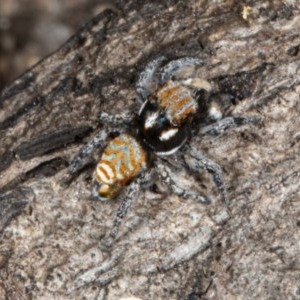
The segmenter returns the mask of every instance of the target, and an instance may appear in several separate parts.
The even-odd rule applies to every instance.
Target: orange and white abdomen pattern
[[[146,168],[147,160],[147,156],[144,150],[134,137],[128,134],[122,134],[115,138],[106,146],[94,172],[94,178],[99,187],[98,190],[99,198],[104,199],[112,198],[122,187],[130,183],[140,172]]]
[[[160,107],[165,108],[169,119],[176,122],[178,126],[189,117],[187,116],[193,115],[197,112],[198,106],[197,101],[193,97],[191,91],[180,83],[175,81],[167,81],[157,92],[157,101]]]

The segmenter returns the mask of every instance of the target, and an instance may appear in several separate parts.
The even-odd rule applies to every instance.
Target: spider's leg
[[[190,79],[181,80],[181,83],[194,89],[199,90],[203,90],[209,93],[211,92],[212,88],[211,84],[206,80],[202,78],[188,78]]]
[[[143,172],[140,176],[140,177],[135,180],[128,186],[124,192],[123,197],[122,203],[120,205],[117,212],[113,227],[112,228],[109,236],[111,240],[115,239],[118,233],[120,225],[127,214],[128,210],[130,207],[132,202],[138,195],[141,185],[145,185],[151,183],[152,179],[154,173],[152,169],[150,172]]]
[[[233,128],[248,124],[252,124],[253,125],[257,124],[261,122],[261,118],[257,116],[240,116],[236,117],[229,117],[222,119],[219,121],[210,125],[204,126],[200,131],[201,134],[208,134],[214,136],[219,136],[223,134],[226,131],[231,128]]]
[[[185,198],[190,198],[205,204],[209,204],[210,200],[206,197],[194,192],[186,190],[185,188],[181,186],[179,182],[180,182],[176,176],[171,170],[170,168],[161,162],[157,162],[156,165],[157,173],[161,181],[166,184],[175,195]]]
[[[171,79],[175,74],[177,72],[181,69],[187,67],[195,65],[200,66],[204,65],[206,63],[203,59],[188,57],[184,57],[186,58],[182,58],[175,60],[172,61],[167,64],[161,69],[159,79],[159,83],[160,85],[165,82]]]
[[[136,86],[136,90],[138,95],[138,99],[140,102],[144,102],[151,93],[149,89],[149,83],[153,80],[154,76],[155,73],[157,69],[165,59],[165,58],[166,57],[162,56],[155,59],[146,65],[145,69],[140,74],[137,81]]]
[[[126,111],[122,113],[115,115],[111,115],[109,114],[104,112],[100,113],[99,117],[99,121],[104,124],[108,124],[116,127],[126,125],[130,125],[134,119],[135,118],[135,114],[130,111]]]
[[[110,232],[109,236],[111,239],[115,239],[119,231],[120,226],[123,220],[127,214],[128,210],[130,207],[132,202],[137,196],[140,189],[140,183],[137,179],[129,185],[125,192],[125,194],[121,204],[120,205],[117,211],[116,218],[115,218],[113,226]]]
[[[220,166],[216,163],[206,157],[198,151],[197,150],[192,148],[193,147],[189,147],[189,149],[188,154],[184,154],[183,158],[185,162],[189,169],[193,170],[194,172],[198,172],[203,169],[207,170],[213,174],[213,179],[221,195],[223,200],[227,206],[228,208],[229,203],[228,199],[227,190],[224,181],[223,176],[223,172]]]
[[[93,153],[96,149],[98,150],[102,147],[103,141],[107,139],[108,135],[108,131],[103,129],[93,138],[93,139],[81,148],[79,152],[73,159],[68,167],[66,176],[63,181],[64,184],[68,184],[72,178],[72,176],[82,169],[85,166],[90,162]]]

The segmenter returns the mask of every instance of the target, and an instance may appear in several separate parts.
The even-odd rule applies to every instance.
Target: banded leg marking
[[[207,170],[212,173],[213,179],[220,193],[223,200],[228,207],[230,205],[229,204],[226,186],[225,186],[223,178],[223,172],[220,166],[200,153],[200,152],[190,147],[188,147],[189,149],[188,154],[184,154],[184,160],[189,169],[193,170],[195,172],[199,172],[199,170],[203,170],[203,169]]]
[[[171,79],[175,74],[175,73],[181,69],[186,67],[195,65],[200,66],[204,65],[206,63],[203,59],[188,57],[184,57],[186,58],[181,58],[170,62],[164,66],[161,70],[159,78],[159,84],[161,84]]]
[[[138,95],[138,99],[140,102],[144,102],[151,93],[149,89],[149,84],[153,79],[155,77],[154,75],[158,68],[165,59],[165,58],[166,57],[162,56],[155,59],[148,64],[146,66],[144,70],[140,74],[136,84],[136,90]]]
[[[180,197],[187,198],[189,198],[200,202],[204,204],[209,204],[210,200],[206,197],[194,192],[189,191],[187,190],[179,184],[174,175],[172,171],[165,165],[159,162],[157,164],[158,175],[161,181],[167,185],[174,194]]]

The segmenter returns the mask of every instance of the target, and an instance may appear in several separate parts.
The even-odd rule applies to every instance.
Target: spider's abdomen
[[[115,138],[106,146],[94,172],[94,176],[97,186],[94,196],[102,200],[109,199],[115,196],[122,187],[130,183],[142,170],[146,168],[147,159],[147,155],[143,148],[134,137],[128,134],[122,134]]]
[[[180,83],[175,81],[168,81],[159,88],[156,95],[158,104],[160,108],[164,109],[168,118],[172,124],[179,126],[185,121],[186,121],[189,116],[196,114],[198,107],[197,101],[194,98],[191,92],[188,88],[184,86]]]

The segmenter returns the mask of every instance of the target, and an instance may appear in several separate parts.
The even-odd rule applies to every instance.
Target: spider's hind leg
[[[106,244],[109,245],[111,244],[118,234],[120,226],[121,225],[123,220],[126,216],[128,211],[131,206],[133,200],[138,196],[141,186],[144,185],[149,184],[152,180],[153,175],[153,171],[149,171],[151,172],[143,172],[137,179],[130,183],[123,192],[123,193],[122,197],[121,195],[122,201],[117,211],[116,217],[115,218],[114,223],[109,235],[109,238]]]
[[[122,201],[117,211],[113,226],[110,232],[109,237],[111,239],[115,239],[119,231],[119,229],[123,219],[125,218],[133,200],[136,198],[140,189],[140,184],[139,180],[136,180],[129,185],[124,192],[123,200]]]
[[[108,135],[108,131],[104,129],[102,129],[98,134],[94,136],[94,138],[81,148],[78,154],[74,157],[69,166],[67,170],[67,172],[62,180],[62,185],[63,185],[67,186],[71,181],[76,173],[77,173],[87,165],[91,162],[92,157],[95,150],[100,150],[103,146],[103,142],[107,139]]]

